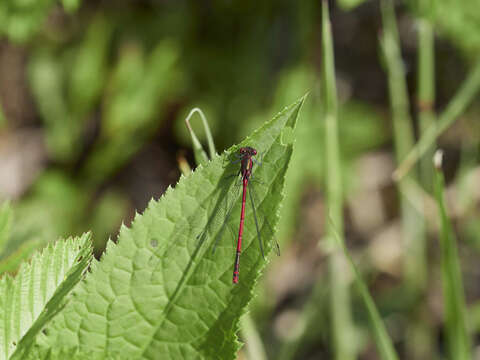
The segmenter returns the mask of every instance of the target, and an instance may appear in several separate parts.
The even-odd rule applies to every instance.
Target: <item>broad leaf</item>
[[[238,170],[238,163],[225,166],[227,156],[235,153],[240,146],[254,146],[263,156],[263,163],[252,173],[257,186],[257,207],[267,216],[269,224],[275,227],[278,221],[277,215],[283,196],[284,178],[292,152],[293,130],[303,99],[286,109],[239,145],[232,147],[224,156],[217,156],[204,167],[200,166],[191,176],[181,178],[175,189],[169,189],[159,201],[152,200],[143,215],[137,215],[130,229],[122,226],[117,245],[110,243],[104,257],[75,291],[75,297],[47,328],[47,336],[37,341],[41,348],[78,348],[81,353],[94,352],[89,358],[154,359],[234,359],[240,346],[237,337],[239,319],[252,297],[253,289],[265,262],[259,249],[252,212],[247,208],[239,284],[232,285],[232,273],[234,256],[234,234],[227,230],[213,253],[213,243],[223,224],[212,214],[223,207],[227,194],[241,193],[235,190],[235,179],[228,176]],[[265,256],[271,251],[267,237],[270,233],[265,221],[259,219],[259,227],[265,242]],[[240,200],[238,195],[228,228],[238,227]]]
[[[58,241],[53,245],[48,246],[42,253],[35,254],[30,263],[25,263],[20,269],[15,278],[5,275],[0,281],[0,359],[21,358],[22,353],[27,352],[36,335],[53,315],[60,310],[65,296],[77,283],[88,266],[91,259],[90,235],[86,234],[79,238],[71,238],[66,241]]]

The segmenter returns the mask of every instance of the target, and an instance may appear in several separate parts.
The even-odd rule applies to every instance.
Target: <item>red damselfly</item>
[[[280,256],[279,245],[275,240],[273,230],[264,212],[274,215],[271,210],[261,210],[269,207],[267,197],[259,198],[254,183],[259,184],[263,187],[269,187],[267,184],[254,178],[258,170],[253,171],[262,167],[263,158],[256,159],[257,150],[251,147],[243,147],[224,159],[229,159],[227,167],[240,163],[240,169],[233,174],[221,177],[212,195],[217,199],[213,201],[214,207],[202,232],[196,236],[197,243],[185,270],[183,274],[189,274],[195,266],[211,266],[213,259],[201,250],[206,241],[212,236],[211,255],[215,254],[217,246],[222,238],[226,228],[233,232],[229,221],[239,197],[240,189],[242,189],[240,216],[240,222],[237,234],[233,234],[232,240],[237,236],[237,240],[233,271],[233,284],[239,283],[239,267],[242,245],[245,249],[244,230],[249,227],[248,220],[253,218],[255,224],[256,236],[263,259],[265,259],[264,244],[263,237],[272,241],[272,249]],[[170,245],[154,250],[148,262],[149,266],[153,268],[152,275],[157,273],[157,268],[166,264],[165,260],[170,257],[164,254],[168,251],[174,251],[177,241],[171,241]],[[203,275],[197,278],[196,274],[206,274],[209,270],[203,269],[203,271],[193,271],[189,280],[192,284],[198,284],[198,280],[202,278],[201,283],[205,281]],[[151,248],[157,248],[160,244],[155,238],[150,241]],[[251,206],[251,212],[246,216],[247,201]],[[191,226],[189,220],[186,228]],[[227,180],[237,178],[232,182]],[[261,177],[262,170],[258,173]]]
[[[251,147],[241,147],[237,153],[238,158],[235,162],[240,162],[240,168],[237,177],[241,178],[242,194],[242,198],[237,241],[232,280],[235,285],[239,280],[239,271],[240,257],[242,250],[242,242],[244,230],[247,195],[250,201],[253,216],[256,228],[257,237],[262,255],[265,259],[264,248],[257,214],[256,201],[257,197],[252,179],[253,164],[258,162],[254,158],[257,154],[257,150]],[[229,219],[234,203],[232,203],[228,209],[224,223],[213,249],[214,251],[218,241],[222,234],[223,230]],[[263,224],[264,224],[267,230],[273,238],[273,231],[265,215]],[[277,242],[273,239],[275,243],[274,248],[279,256],[279,247]],[[234,202],[236,197],[235,195],[233,200]]]

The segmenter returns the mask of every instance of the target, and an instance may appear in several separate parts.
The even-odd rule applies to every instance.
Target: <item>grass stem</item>
[[[343,243],[343,202],[341,168],[341,164],[338,131],[337,100],[337,95],[331,26],[329,14],[328,2],[324,0],[322,4],[322,36],[323,64],[322,73],[325,113],[326,139],[326,163],[327,169],[326,173],[327,201],[328,212],[337,226],[340,237]],[[345,271],[345,259],[341,251],[334,251],[329,258],[329,272],[331,289],[330,302],[332,329],[333,334],[335,358],[339,360],[347,360],[354,359],[356,350],[351,338],[354,334],[354,330],[351,317],[350,294],[350,274]],[[331,225],[327,225],[327,231],[329,239],[333,238],[333,229]]]

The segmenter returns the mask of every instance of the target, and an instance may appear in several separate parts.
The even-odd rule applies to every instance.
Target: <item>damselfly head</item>
[[[244,156],[253,156],[257,155],[257,150],[251,147],[243,147],[239,149],[239,153]]]

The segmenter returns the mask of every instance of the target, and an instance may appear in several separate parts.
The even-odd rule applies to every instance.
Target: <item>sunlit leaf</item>
[[[0,359],[8,359],[21,358],[22,353],[27,353],[35,337],[45,325],[63,306],[65,297],[78,282],[92,259],[89,233],[79,238],[71,238],[66,241],[58,241],[33,257],[30,263],[25,263],[14,278],[7,275],[0,280],[0,350]]]
[[[215,253],[212,253],[212,241],[223,225],[210,221],[215,210],[223,205],[226,192],[235,186],[233,180],[227,189],[220,185],[239,164],[225,165],[225,157],[245,145],[254,146],[263,156],[263,162],[254,173],[254,178],[259,181],[257,206],[265,213],[271,226],[277,225],[279,207],[283,198],[284,178],[292,152],[292,138],[285,136],[295,125],[303,99],[286,109],[240,144],[231,148],[228,153],[216,157],[204,167],[200,167],[188,177],[184,177],[158,201],[152,201],[142,215],[137,215],[130,229],[122,227],[117,245],[110,243],[104,257],[75,291],[77,295],[47,328],[47,336],[37,342],[43,348],[79,348],[81,352],[89,352],[109,358],[189,358],[234,359],[240,346],[236,336],[240,317],[253,295],[252,291],[265,262],[259,250],[251,211],[247,212],[239,285],[232,285],[232,273],[234,254],[233,239],[224,236]],[[260,223],[261,234],[268,241],[269,230],[264,219]],[[198,238],[209,223],[207,236]],[[233,213],[238,215],[240,204],[238,200]],[[271,248],[267,245],[265,251],[267,255]]]

